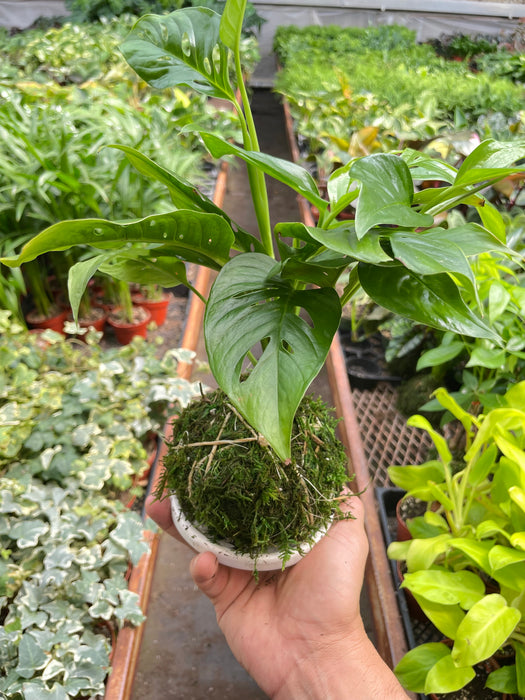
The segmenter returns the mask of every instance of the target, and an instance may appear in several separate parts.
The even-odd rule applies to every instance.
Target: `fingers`
[[[155,521],[160,528],[179,541],[184,542],[173,523],[171,515],[171,509],[169,497],[161,500],[157,500],[155,496],[151,495],[146,498],[146,514]]]

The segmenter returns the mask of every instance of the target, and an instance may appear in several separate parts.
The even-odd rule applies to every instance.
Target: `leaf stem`
[[[270,218],[268,196],[264,173],[254,166],[247,164],[250,188],[260,235],[265,251],[270,257],[275,258]],[[236,105],[241,121],[241,126],[243,133],[244,147],[248,150],[260,152],[257,134],[250,105],[249,99],[244,81],[239,49],[237,45],[234,54],[237,83],[242,106]]]

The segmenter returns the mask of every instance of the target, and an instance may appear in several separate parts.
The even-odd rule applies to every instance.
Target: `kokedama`
[[[235,510],[251,512],[251,520],[233,525],[234,537],[242,536],[241,549],[259,558],[263,540],[278,546],[284,560],[299,538],[311,536],[277,516],[282,493],[289,489],[294,501],[302,503],[293,525],[328,520],[343,481],[340,447],[313,428],[317,421],[334,431],[325,413],[318,419],[297,410],[310,384],[323,366],[341,317],[341,309],[361,287],[379,305],[418,322],[464,335],[500,341],[496,332],[465,301],[464,296],[479,299],[469,258],[492,249],[512,256],[505,244],[505,227],[501,215],[485,198],[481,191],[520,169],[512,165],[525,156],[525,143],[484,141],[467,157],[459,169],[411,149],[356,158],[332,173],[327,182],[327,199],[323,199],[311,174],[301,166],[260,152],[241,65],[240,40],[246,0],[227,0],[222,17],[207,8],[186,8],[163,16],[147,15],[138,21],[121,50],[139,76],[155,88],[166,89],[182,85],[233,104],[242,134],[242,147],[205,132],[200,135],[212,157],[237,156],[246,162],[259,236],[246,232],[192,184],[160,166],[132,147],[116,146],[141,173],[166,185],[174,210],[129,221],[87,219],[55,223],[26,244],[18,257],[1,260],[14,267],[45,253],[78,245],[92,247],[94,256],[71,267],[68,283],[74,313],[90,277],[98,270],[127,282],[191,285],[185,275],[185,262],[207,266],[218,273],[205,304],[204,334],[211,371],[228,399],[224,412],[216,411],[214,436],[195,419],[196,437],[181,434],[178,426],[167,464],[179,459],[178,442],[220,443],[179,450],[187,475],[187,495],[180,498],[198,521],[210,512],[216,520],[214,537],[219,538]],[[279,224],[271,231],[265,176],[282,181],[320,211],[316,228],[299,222]],[[242,451],[253,457],[248,488],[235,508],[227,498],[223,486],[239,484],[241,469],[237,462]],[[435,223],[435,217],[460,204],[474,208],[480,221],[455,226]],[[209,486],[216,477],[217,502],[195,508],[192,498],[205,480]],[[230,420],[238,423],[252,441],[222,449],[231,431]],[[336,216],[348,206],[355,207],[355,219],[340,222]],[[264,481],[271,472],[272,480],[252,499],[253,480]],[[442,186],[419,191],[416,182],[438,179]],[[314,468],[302,453],[311,449],[323,458]],[[334,288],[343,273],[348,281],[340,298]],[[324,481],[329,491],[312,502]],[[212,399],[205,398],[202,410],[209,412]],[[227,462],[221,468],[213,461],[220,456]],[[272,450],[261,444],[261,434]],[[267,532],[276,522],[276,532]]]

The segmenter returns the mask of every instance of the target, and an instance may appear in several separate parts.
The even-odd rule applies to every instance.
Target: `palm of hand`
[[[297,565],[277,574],[261,573],[258,583],[250,573],[217,565],[214,557],[209,553],[202,554],[192,562],[192,573],[197,584],[210,598],[215,606],[218,622],[235,656],[266,693],[272,696],[285,681],[292,667],[299,662],[306,662],[319,651],[345,637],[361,624],[359,599],[368,547],[362,523],[361,503],[357,499],[352,499],[352,509],[357,518],[336,523],[322,541]]]

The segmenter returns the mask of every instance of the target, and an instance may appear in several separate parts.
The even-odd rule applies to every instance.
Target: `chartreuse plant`
[[[143,175],[166,185],[174,210],[127,221],[88,219],[62,222],[49,227],[26,245],[18,257],[2,260],[13,267],[51,250],[63,250],[76,245],[93,246],[93,258],[70,270],[70,295],[74,310],[91,275],[98,269],[127,281],[187,284],[184,262],[199,263],[219,272],[206,302],[204,333],[212,373],[237,410],[264,436],[282,459],[289,458],[293,416],[307,388],[322,366],[341,317],[341,308],[361,286],[378,303],[421,322],[463,334],[497,339],[489,325],[463,302],[461,289],[475,290],[469,258],[487,250],[506,251],[499,214],[485,202],[482,191],[492,183],[518,170],[512,165],[525,155],[525,143],[483,142],[458,169],[411,151],[357,158],[333,174],[328,183],[328,200],[323,199],[312,176],[298,165],[261,153],[242,73],[239,48],[245,0],[227,0],[222,17],[207,8],[186,8],[164,16],[148,15],[139,20],[122,46],[123,55],[139,75],[152,86],[161,89],[184,85],[213,98],[228,100],[237,112],[243,143],[241,147],[204,131],[201,136],[212,157],[235,156],[245,160],[260,236],[250,235],[189,183],[129,146],[119,148]],[[283,182],[318,208],[320,215],[317,229],[299,223],[282,223],[271,229],[265,175]],[[459,204],[472,205],[480,212],[482,224],[468,224],[454,229],[434,226],[435,216]],[[413,180],[440,178],[441,188],[417,192]],[[355,222],[340,224],[336,215],[351,203],[356,209]],[[342,273],[351,270],[342,300],[334,286]]]
[[[514,661],[490,673],[486,686],[503,693],[525,695],[525,381],[511,387],[503,397],[502,406],[479,416],[464,411],[444,389],[438,389],[436,395],[443,407],[451,412],[464,428],[465,447],[459,463],[445,439],[421,416],[413,416],[408,423],[427,431],[434,441],[438,457],[423,464],[389,467],[391,480],[410,494],[428,502],[427,513],[408,522],[413,540],[391,543],[388,553],[391,558],[405,560],[407,569],[402,586],[411,591],[427,617],[452,644],[429,643],[418,646],[407,653],[395,670],[404,686],[413,692],[448,693],[463,687],[474,677],[474,666],[503,648],[514,653]]]

